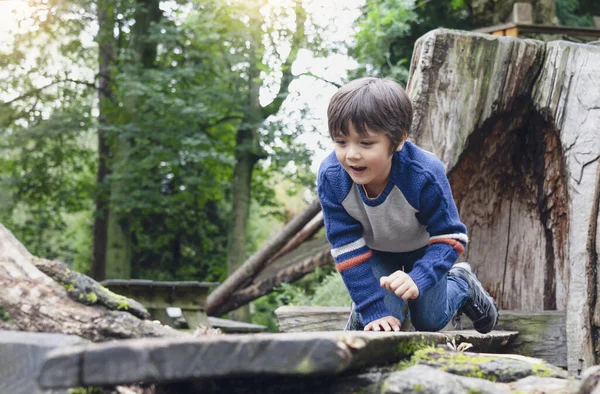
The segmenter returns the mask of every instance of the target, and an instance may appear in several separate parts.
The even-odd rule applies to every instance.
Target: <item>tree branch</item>
[[[0,103],[0,107],[5,107],[13,103],[38,94],[42,91],[50,87],[58,84],[67,82],[71,82],[84,85],[95,89],[99,88],[93,83],[85,81],[81,81],[70,79],[60,79],[62,80],[57,80],[39,88],[30,91],[26,93],[8,101]]]
[[[296,27],[291,44],[291,50],[286,60],[282,65],[282,71],[283,75],[281,81],[280,89],[278,94],[274,100],[268,105],[262,108],[263,119],[267,119],[271,115],[276,114],[287,97],[289,93],[288,89],[292,81],[296,78],[292,73],[292,65],[297,58],[297,54],[305,39],[305,31],[304,26],[306,19],[306,11],[302,5],[302,1],[295,1]]]
[[[316,75],[311,72],[306,72],[298,75],[301,76],[309,76],[314,78],[325,82],[334,86],[338,88],[341,88],[342,85],[336,82],[331,81],[324,78]]]

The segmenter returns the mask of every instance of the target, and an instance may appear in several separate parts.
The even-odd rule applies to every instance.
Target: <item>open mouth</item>
[[[365,171],[366,169],[366,167],[356,166],[349,166],[352,172],[355,173],[359,174]]]

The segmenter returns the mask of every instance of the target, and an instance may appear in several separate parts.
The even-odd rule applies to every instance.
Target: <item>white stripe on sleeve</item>
[[[455,239],[461,241],[466,244],[468,243],[468,236],[465,234],[459,233],[455,233],[457,234],[449,234],[434,236],[430,237],[430,241],[437,239],[442,239],[446,238]]]
[[[331,253],[334,258],[338,257],[338,256],[358,249],[366,245],[364,238],[361,238],[351,243],[338,248],[332,249],[331,248]]]

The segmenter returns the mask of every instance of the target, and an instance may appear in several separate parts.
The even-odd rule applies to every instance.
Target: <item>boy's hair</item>
[[[349,136],[349,123],[352,123],[359,135],[367,136],[367,127],[373,131],[385,133],[390,139],[392,146],[392,152],[402,143],[412,124],[413,112],[411,101],[403,88],[394,80],[387,78],[366,77],[351,81],[340,88],[332,97],[327,111],[329,132],[332,139],[340,135]]]

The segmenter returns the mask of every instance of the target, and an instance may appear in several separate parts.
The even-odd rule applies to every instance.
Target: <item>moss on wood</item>
[[[496,382],[504,382],[516,380],[527,376],[550,377],[557,377],[564,378],[564,372],[558,368],[542,362],[538,363],[532,363],[525,361],[503,357],[496,357],[489,355],[482,356],[476,353],[467,353],[448,351],[439,348],[430,347],[417,350],[411,358],[402,362],[397,365],[397,369],[402,370],[417,364],[422,364],[437,368],[443,371],[463,376],[478,378]]]

